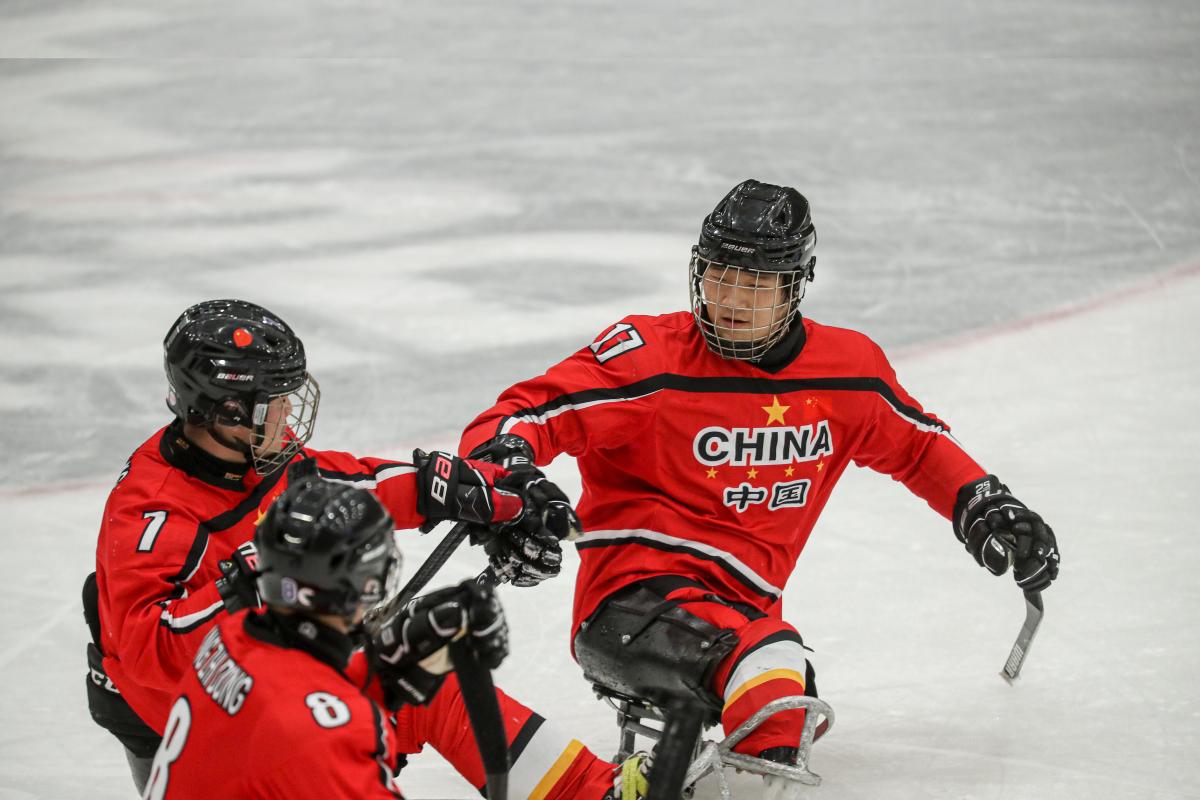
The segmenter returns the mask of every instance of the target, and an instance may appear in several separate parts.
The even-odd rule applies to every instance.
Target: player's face
[[[226,437],[250,445],[254,453],[259,457],[271,455],[281,451],[287,440],[287,421],[291,411],[291,404],[288,396],[273,397],[268,404],[260,437],[251,427],[238,426],[217,425]]]
[[[287,441],[288,421],[292,411],[290,395],[286,395],[272,398],[268,404],[265,418],[262,427],[261,439],[257,439],[254,443],[254,449],[257,455],[262,456],[271,455],[281,452]]]
[[[790,308],[787,287],[781,284],[780,273],[741,269],[711,262],[704,271],[702,288],[706,312],[715,329],[716,336],[734,342],[754,342],[765,338],[776,332],[786,319]]]

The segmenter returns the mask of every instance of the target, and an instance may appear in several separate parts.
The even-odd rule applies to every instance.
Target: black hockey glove
[[[556,575],[561,571],[562,555],[561,540],[578,538],[582,527],[565,494],[536,469],[524,469],[497,480],[497,487],[517,494],[523,501],[523,513],[513,522],[492,527],[485,533],[476,532],[475,541],[482,543],[494,570],[500,579],[522,587],[532,586]]]
[[[531,445],[523,438],[514,434],[503,434],[485,443],[480,445],[470,452],[468,458],[494,463],[511,472],[516,472],[523,469],[537,469],[534,462],[534,455]]]
[[[545,528],[558,539],[572,540],[582,534],[582,527],[565,494],[554,484],[546,480],[544,473],[535,466],[533,449],[526,440],[514,434],[503,434],[474,449],[470,454],[470,458],[498,464],[511,473],[508,477],[497,480],[497,486],[520,495],[524,503],[526,514],[533,512],[540,514]]]
[[[244,608],[257,608],[261,606],[261,600],[257,588],[257,551],[253,541],[247,541],[234,550],[229,559],[218,561],[218,567],[223,576],[216,580],[217,589],[227,611],[233,613]]]
[[[413,452],[413,462],[416,468],[417,497],[416,502],[417,510],[427,520],[420,527],[421,532],[428,532],[443,520],[456,520],[485,526],[497,521],[508,521],[517,518],[522,512],[521,499],[513,494],[495,491],[492,484],[499,472],[494,465],[467,461],[451,454],[437,451],[428,453],[418,449]]]
[[[540,530],[548,531],[555,540],[574,540],[582,534],[582,526],[565,493],[555,484],[550,481],[537,469],[516,471],[496,480],[496,487],[515,494],[521,498],[523,506],[522,515],[505,526],[522,528],[529,531]]]
[[[385,692],[385,699],[390,709],[395,710],[406,704],[427,704],[435,695],[451,666],[446,647],[451,641],[467,635],[482,665],[489,669],[497,668],[508,653],[508,629],[505,617],[494,589],[472,580],[416,598],[393,616],[383,621],[371,635],[369,653]]]
[[[1012,564],[1015,581],[1024,591],[1040,591],[1048,587],[1058,575],[1060,556],[1053,531],[1040,517],[1011,495],[1007,487],[994,476],[990,476],[965,485],[959,489],[953,514],[954,533],[980,565],[996,575],[1003,575]]]
[[[560,573],[562,560],[561,539],[575,539],[582,531],[582,527],[565,494],[535,466],[533,449],[525,439],[513,434],[503,434],[477,447],[470,454],[471,458],[498,464],[510,471],[510,475],[497,480],[496,486],[521,496],[523,504],[522,516],[508,525],[495,526],[484,535],[477,531],[473,541],[483,544],[497,577],[518,586],[531,586]]]

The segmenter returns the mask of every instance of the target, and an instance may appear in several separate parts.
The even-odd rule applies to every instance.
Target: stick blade
[[[1033,639],[1041,622],[1044,608],[1040,592],[1025,592],[1026,614],[1025,620],[1000,675],[1010,686],[1018,678]]]

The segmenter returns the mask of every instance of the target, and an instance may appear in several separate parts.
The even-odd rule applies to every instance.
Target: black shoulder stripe
[[[198,527],[191,546],[180,571],[169,579],[177,585],[177,591],[181,597],[182,581],[194,572],[205,552],[209,535],[209,530],[206,526],[207,523],[201,523]]]
[[[385,470],[399,467],[404,468],[415,467],[411,462],[381,462],[370,471],[352,472],[342,472],[318,466],[320,476],[329,479],[349,482],[368,481],[375,480],[379,473]]]
[[[415,464],[411,462],[402,462],[389,461],[385,462],[382,462],[374,468],[374,474],[378,475],[381,471],[397,467],[406,467],[415,468]]]
[[[559,410],[604,401],[625,401],[637,399],[664,390],[694,393],[738,394],[770,394],[781,395],[796,391],[815,390],[868,392],[878,394],[899,413],[916,423],[943,430],[943,424],[900,401],[892,387],[879,377],[849,377],[784,379],[733,377],[698,377],[667,373],[662,373],[624,386],[600,388],[564,394],[537,406],[517,410],[501,421],[497,430],[502,433],[504,424],[508,419],[519,418],[538,419]]]
[[[252,490],[248,496],[231,509],[222,513],[203,524],[209,532],[223,531],[233,526],[252,511],[256,511],[263,498],[272,491],[282,478],[286,476],[286,469],[280,469],[265,478]]]
[[[319,468],[319,476],[326,479],[350,482],[371,481],[375,480],[375,473],[366,471],[350,473],[323,468]]]
[[[211,533],[227,530],[249,514],[257,511],[260,502],[277,484],[286,475],[286,470],[282,469],[270,475],[259,483],[245,498],[232,508],[198,525],[196,534],[181,569],[170,580],[177,583],[181,582],[195,571],[207,547],[208,538]]]

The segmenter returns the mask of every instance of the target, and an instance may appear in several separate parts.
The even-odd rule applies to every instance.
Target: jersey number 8
[[[306,696],[305,701],[312,714],[315,721],[323,728],[335,728],[344,725],[350,721],[351,714],[349,708],[341,699],[334,695],[326,692],[314,692]]]
[[[153,761],[143,798],[147,800],[163,800],[168,787],[170,766],[180,755],[188,737],[192,721],[191,709],[186,697],[180,697],[172,707],[166,726],[163,739]]]

